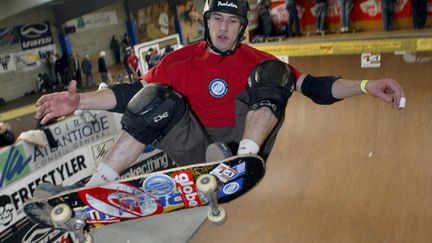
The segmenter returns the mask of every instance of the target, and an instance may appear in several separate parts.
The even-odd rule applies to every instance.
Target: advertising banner
[[[15,63],[13,58],[13,54],[1,54],[0,57],[0,73],[2,73],[10,71],[16,70],[16,68]]]
[[[8,46],[11,45],[15,44],[19,42],[19,38],[18,34],[17,29],[13,27],[8,27],[10,28],[0,28],[0,47]]]
[[[52,44],[54,43],[51,31],[49,21],[44,21],[44,22],[29,24],[18,26],[16,27],[18,31],[19,37],[21,44],[23,50],[27,50],[46,45]]]
[[[118,24],[118,19],[115,11],[109,11],[107,12],[94,13],[90,14],[84,15],[78,18],[66,22],[66,26],[68,27],[72,27],[72,26],[76,28],[76,31],[81,31],[93,29],[102,27],[107,26]]]

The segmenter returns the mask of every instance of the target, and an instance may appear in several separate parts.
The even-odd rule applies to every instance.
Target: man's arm
[[[65,115],[73,113],[75,110],[80,109],[107,110],[111,110],[117,108],[118,104],[117,98],[122,96],[121,105],[126,106],[129,99],[125,96],[132,97],[136,89],[141,88],[136,86],[132,90],[128,90],[129,86],[124,84],[125,88],[119,88],[118,91],[126,91],[123,93],[132,93],[129,95],[123,95],[122,92],[117,92],[117,96],[111,88],[104,89],[86,93],[77,93],[76,81],[72,81],[69,86],[67,91],[59,92],[42,96],[36,103],[37,109],[35,116],[36,119],[42,119],[41,122],[42,125],[46,124],[49,120]],[[145,81],[140,82],[144,85]]]
[[[380,79],[376,80],[370,80],[364,81],[364,89],[367,93],[371,95],[379,98],[387,103],[392,105],[393,108],[403,108],[400,105],[401,98],[405,96],[404,92],[400,85],[396,81],[392,79]],[[349,80],[340,78],[335,81],[331,87],[331,93],[334,98],[338,99],[342,99],[362,94],[364,93],[361,88],[361,84],[363,80]],[[307,75],[303,74],[297,79],[296,86],[296,91],[302,93],[302,86],[305,79]],[[320,80],[316,80],[313,82],[320,82]]]

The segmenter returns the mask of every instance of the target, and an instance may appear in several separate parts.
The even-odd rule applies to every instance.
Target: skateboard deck
[[[66,191],[44,198],[35,198],[25,203],[24,210],[27,217],[33,222],[45,226],[57,228],[69,232],[65,226],[70,220],[65,219],[60,223],[53,219],[52,212],[60,205],[67,205],[71,212],[67,217],[84,222],[83,228],[87,231],[109,224],[166,213],[178,210],[208,205],[212,206],[212,201],[205,192],[197,190],[197,178],[202,175],[209,175],[216,180],[218,189],[213,194],[218,203],[226,203],[244,194],[254,187],[263,177],[265,173],[265,163],[261,157],[254,155],[246,155],[242,156],[234,156],[221,161],[191,165],[133,177],[117,181],[96,187],[84,187]]]

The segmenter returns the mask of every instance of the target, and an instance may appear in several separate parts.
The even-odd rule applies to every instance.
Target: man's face
[[[213,12],[210,16],[208,21],[208,25],[210,37],[214,46],[219,50],[224,51],[233,50],[239,33],[241,29],[241,22],[240,18],[235,15],[221,12]]]

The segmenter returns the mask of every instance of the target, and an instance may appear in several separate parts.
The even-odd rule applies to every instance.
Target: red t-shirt
[[[132,56],[129,56],[127,62],[128,60],[128,63],[131,67],[133,71],[136,71],[138,69],[138,65],[139,61],[138,57],[134,55],[130,55]]]
[[[235,99],[236,95],[245,90],[249,74],[257,64],[264,60],[273,59],[277,59],[272,55],[258,50],[242,43],[233,55],[223,56],[211,53],[207,49],[207,43],[202,41],[184,47],[165,56],[158,65],[153,68],[141,78],[149,83],[157,82],[166,84],[184,96],[188,102],[192,111],[206,128],[214,127],[235,126]],[[296,79],[302,74],[298,71],[291,67]]]

